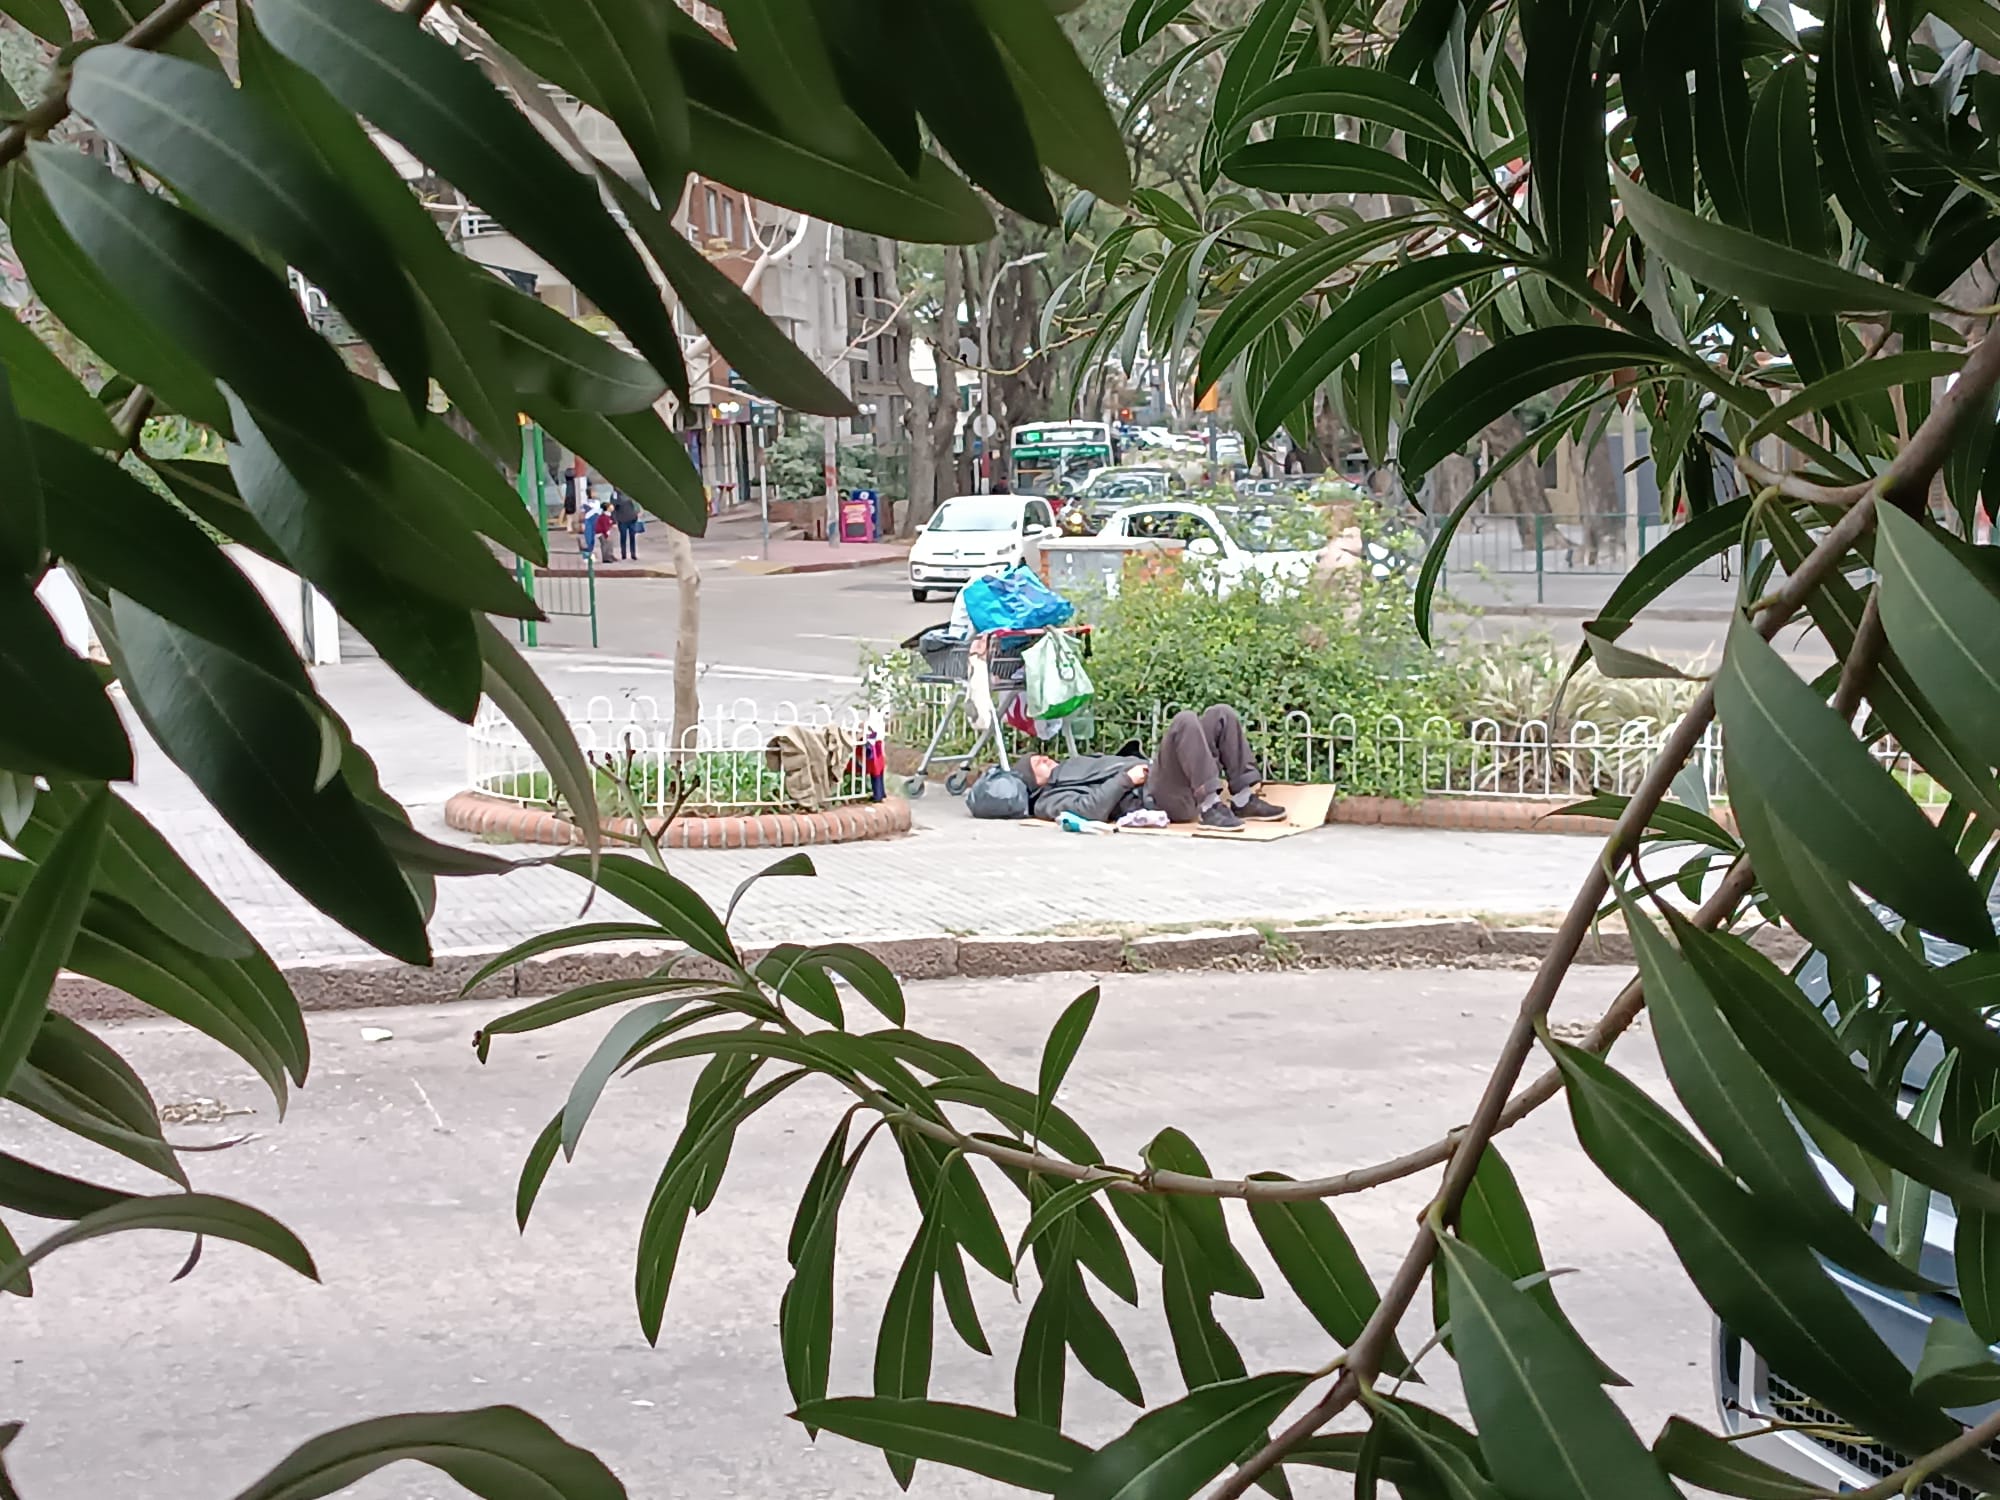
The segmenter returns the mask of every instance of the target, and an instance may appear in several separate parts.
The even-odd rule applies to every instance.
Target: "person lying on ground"
[[[1069,811],[1088,821],[1111,823],[1133,811],[1151,807],[1164,812],[1172,823],[1197,823],[1213,829],[1238,830],[1245,819],[1276,821],[1286,817],[1284,809],[1260,797],[1263,775],[1256,766],[1239,714],[1227,705],[1213,705],[1199,715],[1183,710],[1170,721],[1154,756],[1115,754],[1077,756],[1061,761],[1042,753],[1023,756],[1014,768],[1029,787],[1031,817],[1053,821]]]

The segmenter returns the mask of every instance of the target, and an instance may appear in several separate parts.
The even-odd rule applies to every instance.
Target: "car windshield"
[[[1215,513],[1237,545],[1247,552],[1315,551],[1325,545],[1327,538],[1324,521],[1313,507],[1280,504],[1217,508]]]
[[[946,502],[932,518],[928,529],[941,532],[996,532],[1017,530],[1019,525],[1020,502],[1011,496],[976,496],[953,499]]]
[[[1091,485],[1088,492],[1094,498],[1108,498],[1151,494],[1156,487],[1146,478],[1130,476],[1103,477]]]

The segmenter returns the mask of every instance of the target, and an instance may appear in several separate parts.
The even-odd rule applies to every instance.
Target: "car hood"
[[[962,531],[919,534],[913,545],[910,556],[916,560],[980,558],[1013,551],[1019,540],[1018,533],[1011,531]]]

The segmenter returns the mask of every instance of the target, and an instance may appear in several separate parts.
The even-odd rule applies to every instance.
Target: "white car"
[[[1312,525],[1298,507],[1216,506],[1183,502],[1160,501],[1128,506],[1109,517],[1099,535],[1100,539],[1153,540],[1184,545],[1187,556],[1211,560],[1217,587],[1226,591],[1249,579],[1303,584],[1312,578],[1323,539],[1317,543],[1302,529],[1286,524],[1285,517],[1300,517],[1302,528]]]
[[[916,537],[907,562],[912,599],[925,603],[933,591],[954,592],[974,577],[1003,570],[1025,560],[1028,543],[1056,534],[1054,515],[1047,499],[1031,495],[992,494],[958,496],[944,501]]]

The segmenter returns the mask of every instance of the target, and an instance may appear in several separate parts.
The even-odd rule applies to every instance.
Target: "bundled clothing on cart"
[[[1237,829],[1245,819],[1280,820],[1285,810],[1259,796],[1263,780],[1238,713],[1227,705],[1214,705],[1199,715],[1184,710],[1172,718],[1153,757],[1140,756],[1136,743],[1115,755],[1073,756],[1059,762],[1045,755],[1023,755],[1014,768],[1030,788],[1031,815],[1053,821],[1067,811],[1093,822],[1116,822],[1141,810],[1156,809],[1174,823],[1199,823],[1212,828]]]

